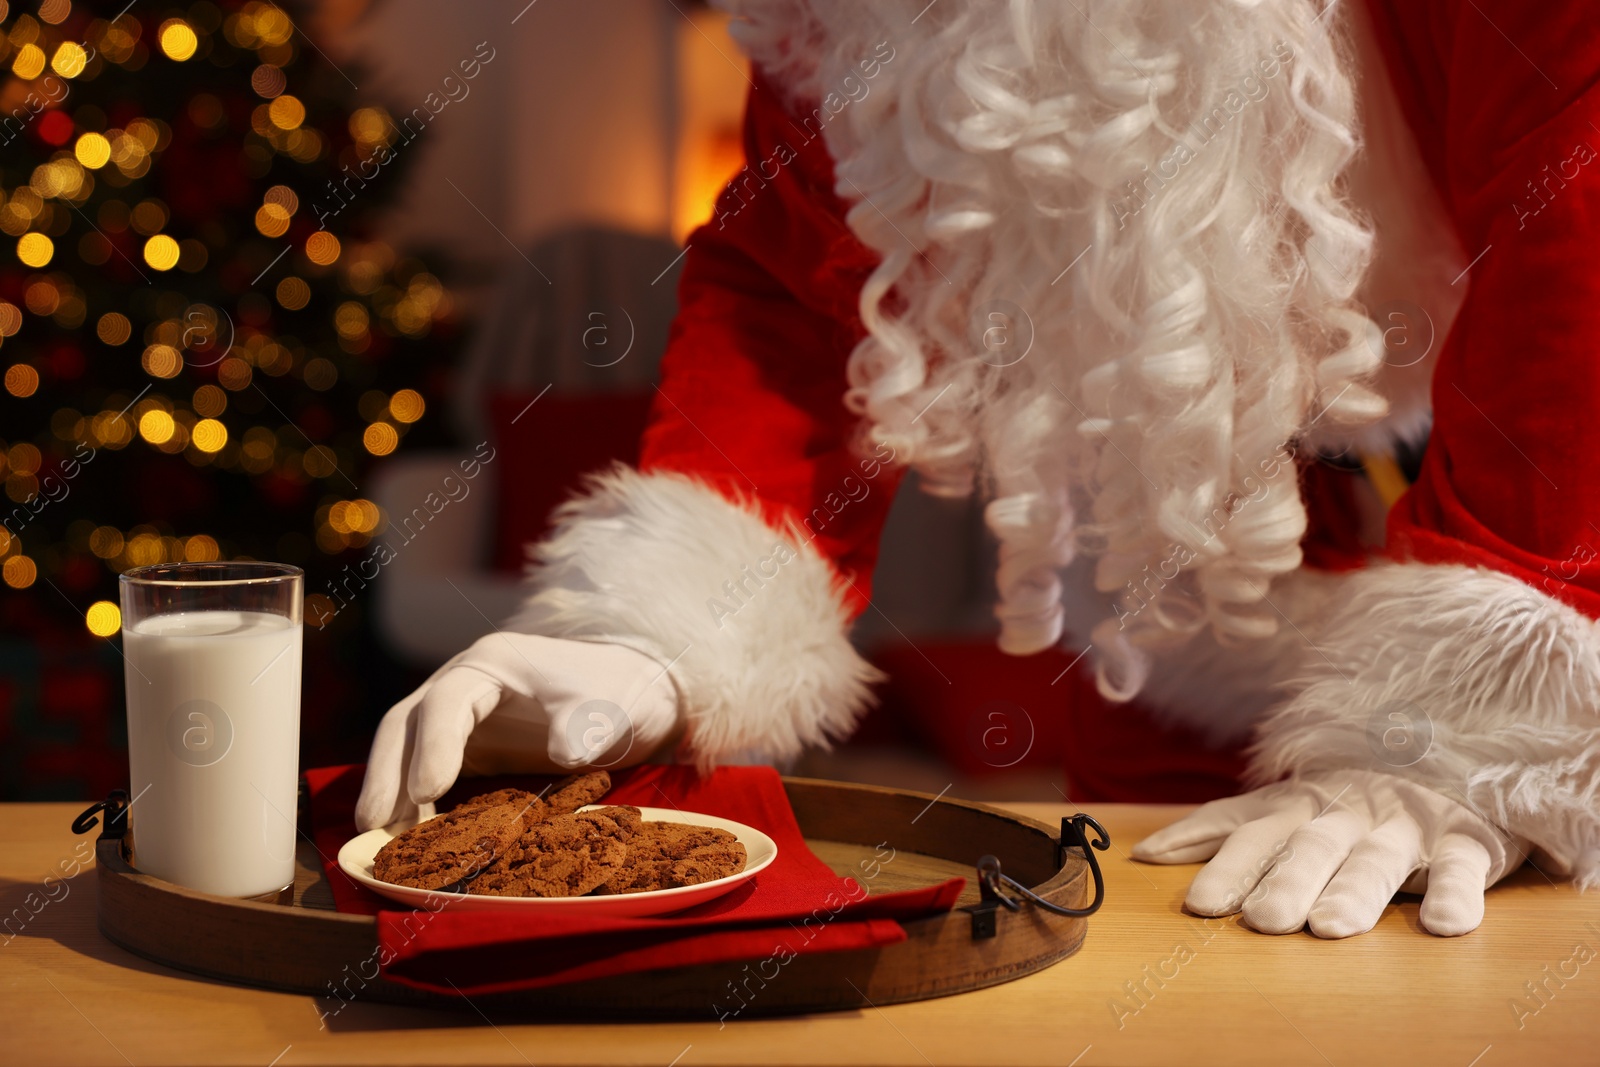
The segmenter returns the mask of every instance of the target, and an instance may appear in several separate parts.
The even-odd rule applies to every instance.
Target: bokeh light
[[[307,258],[315,264],[325,266],[336,262],[341,252],[340,243],[334,235],[325,231],[318,231],[308,237],[305,248]]]
[[[268,108],[268,113],[273,125],[282,130],[293,130],[299,128],[305,120],[305,108],[299,99],[292,95],[284,94],[274,98]]]
[[[6,456],[6,461],[14,471],[25,474],[32,474],[38,471],[42,460],[42,455],[37,446],[27,442],[22,442],[12,446]]]
[[[25,45],[19,50],[13,63],[13,73],[19,78],[26,80],[31,80],[38,77],[45,69],[46,59],[44,52],[37,45],[30,43]]]
[[[53,256],[54,246],[49,237],[41,233],[29,232],[18,239],[17,252],[19,260],[29,267],[40,268],[47,266]]]
[[[366,499],[359,498],[354,500],[336,502],[330,506],[327,518],[328,525],[339,534],[368,534],[377,529],[382,517],[381,512],[373,502]]]
[[[149,239],[145,244],[143,253],[146,263],[156,270],[166,271],[175,267],[181,254],[177,241],[165,234],[157,234]]]
[[[45,279],[30,285],[25,293],[24,301],[29,311],[42,316],[53,315],[61,303],[61,293],[53,281]]]
[[[276,297],[281,306],[289,310],[299,310],[305,307],[311,296],[310,286],[302,279],[294,275],[281,280],[276,288]]]
[[[290,222],[290,212],[281,205],[273,203],[265,203],[255,213],[255,226],[260,233],[268,237],[279,237],[287,232]]]
[[[175,430],[175,423],[171,414],[159,409],[152,409],[144,413],[139,420],[139,433],[149,443],[159,445],[171,439]]]
[[[80,44],[68,40],[59,46],[51,60],[51,69],[64,78],[73,78],[84,71],[87,61],[87,56]]]
[[[37,567],[33,560],[25,556],[17,555],[6,559],[0,572],[5,584],[15,589],[25,589],[33,584],[37,576]]]
[[[133,566],[146,566],[163,562],[165,558],[164,546],[160,536],[152,532],[138,532],[129,538],[124,550],[129,564]]]
[[[389,402],[389,411],[393,418],[402,423],[414,423],[421,418],[425,410],[425,401],[417,391],[410,389],[401,389],[392,396]]]
[[[359,109],[352,113],[347,123],[350,134],[360,145],[370,148],[380,144],[387,144],[393,129],[393,123],[387,112],[380,108],[369,107]]]
[[[302,465],[307,474],[313,477],[322,478],[329,476],[338,470],[335,453],[326,446],[316,445],[306,450],[302,458]]]
[[[158,32],[161,50],[170,58],[177,61],[185,61],[193,56],[198,46],[198,39],[193,29],[181,19],[169,19],[161,25]]]
[[[110,601],[100,600],[91,605],[84,616],[87,629],[93,634],[100,637],[109,637],[117,633],[121,626],[121,615],[119,607]]]
[[[284,209],[291,216],[298,210],[299,202],[297,194],[288,186],[279,184],[274,186],[267,190],[263,197],[264,203],[276,205]]]
[[[252,369],[248,363],[238,357],[230,356],[218,366],[218,380],[223,388],[233,391],[239,391],[249,385],[252,379]]]
[[[264,63],[253,71],[251,78],[251,86],[257,94],[267,100],[281,95],[287,84],[286,76],[279,67]]]
[[[145,348],[141,362],[145,371],[154,377],[166,379],[176,376],[182,370],[183,360],[177,349],[169,345],[157,343]]]
[[[130,338],[132,330],[131,322],[127,317],[119,313],[112,312],[104,315],[98,320],[96,332],[99,339],[107,345],[116,346],[123,344]]]
[[[124,540],[122,533],[115,527],[104,525],[95,529],[89,536],[89,546],[94,555],[103,559],[111,559],[119,555],[123,550]]]
[[[228,434],[224,424],[213,418],[205,418],[196,423],[191,432],[191,442],[197,450],[208,454],[220,451],[227,444]]]
[[[166,225],[169,215],[166,205],[156,199],[147,199],[136,205],[130,214],[130,221],[136,231],[147,236],[156,234]]]
[[[326,391],[334,386],[338,379],[338,369],[329,359],[318,357],[307,362],[302,371],[302,378],[309,388],[320,391]]]
[[[37,446],[27,442],[21,442],[12,446],[6,456],[6,461],[14,471],[26,474],[35,473],[39,468],[42,461],[42,455]]]
[[[90,132],[79,137],[75,145],[74,154],[79,163],[90,169],[98,169],[104,167],[111,157],[111,145],[107,138],[100,133]]]
[[[39,384],[39,376],[37,370],[30,365],[18,363],[13,365],[6,370],[4,377],[4,385],[7,392],[15,397],[28,397],[35,393]]]
[[[196,413],[204,418],[214,418],[223,413],[227,405],[227,395],[216,386],[208,384],[199,387],[194,393],[192,399],[192,405]]]
[[[215,561],[220,558],[220,550],[217,541],[208,535],[198,534],[187,539],[184,546],[184,558],[191,562],[208,562]]]
[[[394,426],[386,422],[375,422],[367,427],[363,434],[363,445],[369,453],[375,456],[383,456],[392,453],[398,445],[398,434]]]

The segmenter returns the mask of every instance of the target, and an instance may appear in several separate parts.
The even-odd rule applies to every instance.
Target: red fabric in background
[[[661,366],[662,380],[641,449],[641,470],[681,472],[711,484],[731,499],[748,501],[775,527],[792,521],[845,580],[845,600],[856,614],[866,607],[881,529],[902,470],[889,467],[892,451],[868,461],[850,448],[859,420],[844,407],[847,356],[864,332],[854,309],[863,282],[878,260],[845,225],[844,206],[833,193],[832,163],[821,136],[793,121],[779,102],[780,94],[758,74],[747,107],[744,143],[750,166],[718,200],[715,219],[690,235],[678,292],[678,309]]]
[[[1389,552],[1423,562],[1477,564],[1507,573],[1595,618],[1600,615],[1600,362],[1594,355],[1600,312],[1600,41],[1592,5],[1527,3],[1523,0],[1368,0],[1398,93],[1471,266],[1461,284],[1469,287],[1459,318],[1442,346],[1433,382],[1434,423],[1420,478],[1389,515]]]
[[[543,538],[551,511],[580,488],[583,475],[609,467],[615,460],[635,464],[653,392],[617,392],[562,396],[552,390],[542,396],[539,392],[499,394],[489,400],[497,483],[492,565],[496,571],[521,574],[527,561],[526,546]]]
[[[959,770],[969,775],[1004,775],[1012,768],[1063,769],[1069,798],[1074,802],[1195,803],[1237,793],[1245,761],[1238,750],[1214,748],[1192,730],[1163,726],[1136,704],[1112,704],[1098,693],[1088,658],[1056,647],[1028,657],[1008,656],[990,643],[974,641],[919,641],[916,645],[881,648],[872,660],[891,676],[882,689],[882,706],[873,715],[885,714]]]
[[[1356,497],[1356,484],[1364,479],[1364,473],[1334,467],[1313,457],[1297,456],[1300,488],[1308,519],[1306,533],[1302,536],[1301,547],[1305,566],[1319,570],[1337,572],[1360,568],[1366,565],[1374,548],[1363,543],[1361,536],[1362,506]]]
[[[337,850],[356,833],[352,815],[365,767],[351,765],[307,770],[313,834],[340,911],[377,914],[382,974],[404,984],[443,993],[500,992],[691,964],[766,958],[786,949],[796,954],[869,948],[905,940],[899,921],[951,910],[965,882],[960,877],[928,888],[862,897],[860,886],[833,874],[807,847],[777,773],[771,767],[723,767],[706,776],[682,766],[644,766],[617,772],[605,801],[684,810],[734,819],[766,832],[778,845],[778,858],[750,882],[713,901],[664,917],[618,919],[536,911],[526,915],[444,908],[439,911],[389,910],[391,903],[351,881],[337,866]],[[440,811],[473,794],[513,785],[540,789],[548,778],[501,776],[461,782],[439,802]]]

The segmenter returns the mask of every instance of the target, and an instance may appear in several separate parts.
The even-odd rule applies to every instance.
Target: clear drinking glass
[[[167,563],[130,570],[120,577],[130,762],[130,824],[136,867],[142,872],[203,892],[235,897],[273,896],[294,881],[302,644],[303,572],[295,566],[261,562]]]

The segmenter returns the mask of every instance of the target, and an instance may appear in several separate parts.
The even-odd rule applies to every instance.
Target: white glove
[[[461,774],[534,773],[565,770],[580,766],[613,767],[642,763],[674,733],[679,721],[676,689],[663,666],[642,653],[621,645],[498,631],[485,636],[442,666],[430,679],[388,711],[376,731],[356,812],[357,827],[364,830],[417,816],[419,807],[440,797]]]
[[[1472,932],[1483,919],[1485,889],[1522,864],[1529,843],[1506,834],[1468,808],[1427,787],[1393,775],[1353,770],[1326,772],[1285,780],[1243,795],[1216,800],[1133,846],[1133,858],[1154,863],[1182,863],[1211,860],[1194,878],[1184,904],[1192,912],[1210,917],[1240,912],[1242,921],[1264,933],[1293,933],[1308,925],[1318,937],[1341,938],[1371,930],[1396,891],[1425,892],[1419,918],[1425,930],[1444,937]]]

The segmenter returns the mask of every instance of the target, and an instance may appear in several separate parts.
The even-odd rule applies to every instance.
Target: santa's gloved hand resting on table
[[[907,467],[935,494],[981,494],[998,548],[998,645],[1008,653],[1087,649],[1099,696],[1050,708],[1088,737],[1103,723],[1152,723],[1138,754],[1167,769],[1243,752],[1243,782],[1133,849],[1147,862],[1202,862],[1186,904],[1266,930],[1343,937],[1370,929],[1397,891],[1422,892],[1421,925],[1436,935],[1466,934],[1484,918],[1485,890],[1532,855],[1551,877],[1600,878],[1600,509],[1589,462],[1600,453],[1600,265],[1600,47],[1579,4],[1173,0],[1088,5],[1068,0],[726,0],[755,69],[744,138],[748,162],[688,244],[677,316],[640,465],[594,478],[535,551],[526,608],[390,712],[376,738],[359,820],[373,826],[438,797],[459,772],[621,764],[659,755],[710,765],[737,757],[785,758],[850,733],[877,674],[850,646],[850,621],[864,609],[890,492]],[[1091,770],[1105,753],[1079,745],[1064,756],[1075,801],[1152,798]],[[627,709],[621,734],[592,724],[584,706]],[[1396,457],[1422,454],[1408,486]]]

